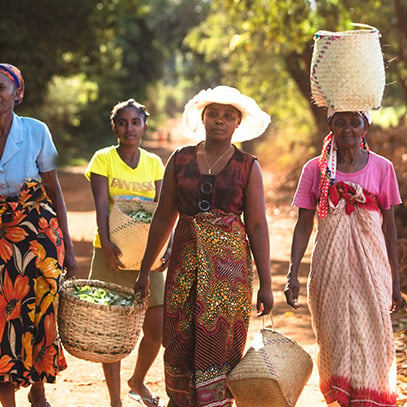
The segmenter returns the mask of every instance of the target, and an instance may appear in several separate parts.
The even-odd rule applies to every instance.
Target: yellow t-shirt
[[[88,165],[85,171],[85,176],[89,181],[92,173],[108,178],[109,197],[111,208],[115,197],[126,198],[139,197],[143,199],[153,200],[155,196],[155,182],[162,180],[164,171],[164,166],[159,156],[140,148],[140,159],[137,167],[133,169],[122,160],[117,151],[117,146],[109,146],[95,152]],[[99,235],[96,230],[95,238],[93,243],[95,247],[101,247]]]

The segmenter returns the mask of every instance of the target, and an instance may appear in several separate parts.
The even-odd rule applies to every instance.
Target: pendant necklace
[[[233,146],[231,144],[230,146],[225,152],[220,155],[212,165],[210,165],[208,160],[207,157],[205,147],[206,143],[204,141],[203,146],[203,150],[204,156],[208,169],[208,174],[212,174],[212,169],[216,167],[216,166],[221,160],[223,158],[229,153],[232,148],[233,150]]]

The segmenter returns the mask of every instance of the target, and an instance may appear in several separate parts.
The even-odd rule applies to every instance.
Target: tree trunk
[[[406,75],[407,69],[407,56],[405,53],[405,48],[407,45],[407,28],[405,22],[407,15],[407,8],[401,4],[400,0],[394,0],[394,8],[397,24],[397,33],[396,37],[398,42],[398,50],[399,58],[397,70],[397,74],[399,79],[404,100],[407,107],[407,79]]]

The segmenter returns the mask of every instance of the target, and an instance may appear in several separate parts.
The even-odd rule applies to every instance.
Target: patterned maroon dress
[[[196,161],[197,146],[187,146],[175,153],[176,203],[180,216],[175,233],[173,251],[167,275],[164,310],[164,334],[166,387],[170,400],[169,407],[200,407],[231,406],[233,401],[226,387],[226,376],[241,359],[246,341],[252,298],[252,285],[253,275],[250,251],[245,229],[241,217],[244,207],[245,192],[255,157],[237,149],[223,170],[217,175],[201,174]]]

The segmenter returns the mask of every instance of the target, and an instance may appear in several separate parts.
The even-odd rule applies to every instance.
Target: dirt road
[[[298,312],[293,313],[285,303],[282,292],[285,282],[291,233],[294,222],[294,217],[288,209],[278,209],[270,207],[268,211],[270,223],[270,235],[272,251],[273,286],[276,303],[273,317],[276,328],[295,339],[302,345],[315,357],[314,337],[310,325],[310,318],[305,302],[305,285],[302,291],[301,301],[304,305]],[[78,359],[66,353],[69,368],[58,376],[56,385],[46,385],[48,398],[53,407],[109,407],[108,395],[100,365]],[[74,169],[69,172],[60,172],[60,178],[67,204],[70,229],[79,266],[79,278],[86,278],[89,269],[92,247],[91,243],[95,227],[95,215],[89,183],[84,178],[81,169]],[[323,406],[322,397],[318,389],[316,368],[298,403],[298,407]],[[147,378],[149,386],[166,401],[164,385],[162,355],[162,351]],[[122,361],[122,380],[123,406],[128,407],[138,404],[127,397],[127,379],[131,376],[136,354],[136,351]],[[256,331],[261,328],[263,321],[256,317],[253,308],[248,344]],[[27,405],[27,389],[17,391],[17,399],[19,407]],[[302,283],[305,284],[305,278],[306,270],[304,270]]]
[[[309,314],[305,301],[305,290],[306,276],[309,259],[309,251],[305,258],[301,282],[303,286],[300,301],[303,305],[298,311],[294,312],[284,303],[283,290],[288,263],[291,236],[296,214],[286,207],[278,208],[269,205],[267,209],[270,226],[270,237],[272,252],[273,289],[275,294],[275,304],[273,319],[276,328],[296,340],[315,358],[316,352]],[[58,376],[56,385],[46,385],[48,398],[53,407],[109,407],[108,394],[100,365],[78,359],[66,353],[68,368]],[[95,213],[89,184],[83,176],[83,169],[76,168],[59,174],[68,210],[69,225],[79,266],[78,278],[87,278],[92,250],[92,240],[95,227]],[[317,370],[314,365],[313,373],[297,404],[298,407],[316,407],[325,405],[318,387],[318,379]],[[167,400],[164,386],[162,350],[147,378],[147,385],[165,400]],[[122,361],[122,390],[124,407],[139,406],[127,396],[127,380],[131,375],[137,350]],[[248,341],[249,346],[254,333],[262,327],[263,320],[255,317],[255,309],[253,309]],[[27,389],[22,389],[17,392],[17,406],[27,406]],[[166,160],[170,151],[156,146],[156,151]],[[266,173],[265,180],[267,190],[267,183],[272,181]]]

